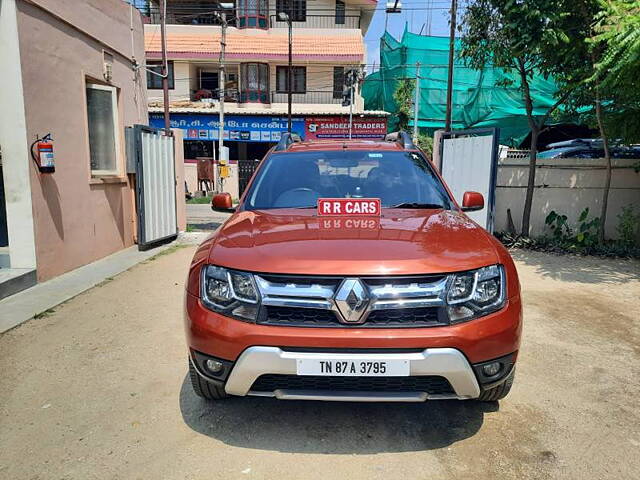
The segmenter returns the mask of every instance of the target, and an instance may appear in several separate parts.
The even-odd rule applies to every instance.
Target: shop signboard
[[[349,138],[349,116],[316,116],[305,118],[305,140],[324,139],[338,139]],[[379,139],[385,136],[387,132],[387,117],[357,116],[354,115],[352,123],[351,137],[355,139]]]
[[[287,131],[287,118],[280,116],[258,115],[225,115],[224,139],[239,142],[279,142],[282,133]],[[219,116],[214,114],[171,114],[171,127],[184,130],[184,140],[218,140],[219,134]],[[293,117],[292,122],[292,131],[304,138],[305,128],[305,120],[300,117]],[[150,114],[150,125],[157,128],[164,128],[163,114]]]

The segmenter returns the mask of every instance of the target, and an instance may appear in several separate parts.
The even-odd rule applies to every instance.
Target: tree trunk
[[[605,229],[605,225],[607,216],[608,200],[610,189],[612,174],[612,164],[608,141],[603,121],[601,103],[599,94],[596,94],[596,116],[600,134],[603,142],[604,153],[606,164],[606,177],[602,201],[600,219],[600,225],[598,239],[600,243],[604,243]]]
[[[540,128],[533,115],[533,106],[525,64],[522,59],[518,59],[517,63],[520,76],[522,92],[529,125],[531,132],[531,143],[528,180],[524,207],[523,212],[521,230],[521,235],[525,237],[529,235],[530,225],[530,219],[534,192],[536,171],[537,147],[538,136]],[[543,120],[541,126],[545,125]]]
[[[522,236],[528,236],[530,228],[530,219],[533,199],[535,186],[537,152],[537,144],[539,132],[539,128],[536,126],[531,129],[531,146],[529,158],[529,171],[526,194],[522,220],[521,233]]]

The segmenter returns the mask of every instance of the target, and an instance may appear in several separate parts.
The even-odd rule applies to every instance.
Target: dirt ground
[[[238,398],[210,405],[193,395],[186,374],[186,352],[182,327],[182,292],[187,266],[195,247],[187,247],[141,265],[0,337],[0,479],[245,479],[379,479],[411,478],[420,479],[631,479],[640,478],[640,306],[640,262],[554,256],[528,252],[514,252],[523,287],[526,325],[515,384],[510,396],[498,404],[452,401],[429,402],[424,404],[382,404],[290,402],[256,398]]]

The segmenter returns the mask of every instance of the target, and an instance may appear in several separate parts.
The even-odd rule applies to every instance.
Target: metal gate
[[[454,195],[455,199],[461,204],[464,191],[476,191],[482,193],[486,202],[484,210],[467,213],[471,218],[490,232],[493,232],[495,201],[495,189],[497,174],[499,128],[478,128],[477,129],[457,130],[443,133],[440,149],[441,164],[440,169],[442,176]]]
[[[250,180],[258,166],[261,160],[253,159],[245,159],[243,160],[238,160],[238,166],[239,196],[242,196]]]
[[[174,150],[174,138],[162,134],[162,130],[140,125],[136,125],[133,129],[133,139],[136,181],[136,197],[138,221],[138,244],[140,250],[145,250],[165,241],[175,238],[178,232],[177,223],[176,198],[176,180]]]

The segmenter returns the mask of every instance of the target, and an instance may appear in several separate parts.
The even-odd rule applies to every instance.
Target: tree
[[[551,75],[557,72],[563,59],[559,52],[568,39],[562,30],[556,28],[561,16],[560,6],[563,0],[470,0],[464,15],[462,25],[462,41],[461,56],[470,67],[481,69],[490,64],[504,69],[515,74],[519,82],[528,122],[531,132],[531,144],[527,188],[521,228],[522,235],[528,236],[530,227],[530,219],[535,183],[537,152],[537,141],[541,130],[551,115],[568,96],[568,92],[563,92],[554,104],[542,111],[535,111],[530,88],[530,83],[534,73]]]
[[[558,25],[570,40],[562,48],[566,66],[558,72],[555,78],[560,90],[569,94],[566,104],[568,114],[580,119],[585,123],[596,126],[602,139],[606,168],[606,173],[599,222],[598,240],[603,243],[612,173],[612,164],[610,148],[610,138],[621,138],[628,141],[637,140],[640,136],[638,117],[640,113],[637,74],[640,69],[640,31],[640,7],[636,2],[634,7],[628,1],[578,0],[565,0],[561,8],[563,14]]]
[[[393,96],[397,106],[397,120],[398,130],[408,131],[409,127],[409,122],[412,117],[415,86],[415,79],[404,78],[399,81]]]

